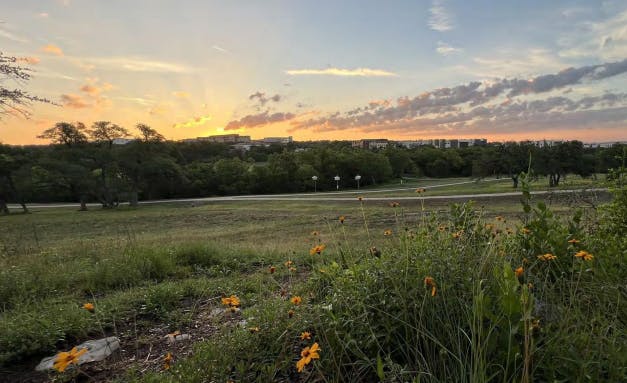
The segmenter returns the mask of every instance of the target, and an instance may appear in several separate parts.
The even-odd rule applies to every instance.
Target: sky
[[[36,136],[59,121],[78,122],[110,121],[132,130],[137,123],[146,123],[171,140],[234,133],[253,137],[293,136],[295,140],[382,138],[403,140],[441,138],[486,138],[490,141],[560,139],[577,139],[586,142],[627,141],[627,1],[417,0],[413,1],[329,0],[220,0],[19,0],[0,3],[0,52],[16,57],[33,70],[33,79],[20,85],[0,78],[4,87],[20,86],[35,95],[53,100],[56,104],[32,104],[28,120],[17,115],[0,115],[0,142],[11,144],[47,143]]]

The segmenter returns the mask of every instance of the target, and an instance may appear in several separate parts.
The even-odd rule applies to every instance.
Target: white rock
[[[179,334],[175,335],[173,334],[169,334],[165,336],[167,342],[170,343],[174,343],[180,341],[187,340],[191,339],[191,336],[188,334]]]
[[[104,360],[115,351],[120,348],[120,340],[116,337],[108,337],[101,339],[87,341],[77,346],[77,350],[87,349],[87,352],[81,355],[78,360],[78,365],[91,362]],[[34,368],[39,371],[54,369],[54,363],[58,354],[45,358]]]

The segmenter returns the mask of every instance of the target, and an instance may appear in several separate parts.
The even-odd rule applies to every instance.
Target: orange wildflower
[[[423,188],[419,188],[414,191],[417,193],[424,193],[426,190]]]
[[[271,274],[275,273],[276,269],[274,266],[271,266],[269,269],[270,274]]]
[[[392,230],[390,229],[386,229],[384,232],[384,236],[391,236],[392,234]]]
[[[82,307],[84,309],[92,313],[95,311],[95,307],[94,304],[90,303],[84,303]]]
[[[295,305],[300,305],[302,302],[302,298],[299,296],[295,296],[290,299],[290,302]]]
[[[302,340],[310,340],[311,338],[311,333],[306,331],[301,333],[300,338]]]
[[[288,317],[291,318],[294,316],[295,312],[294,310],[289,310],[288,313]]]
[[[318,352],[322,350],[320,349],[318,343],[314,343],[311,347],[305,347],[301,352],[301,359],[297,362],[296,366],[299,373],[303,370],[305,366],[309,364],[314,359],[320,359]]]
[[[164,358],[164,362],[163,369],[165,370],[169,370],[171,367],[171,363],[173,359],[172,355],[169,351]]]
[[[310,255],[321,254],[323,250],[325,250],[327,245],[321,244],[310,249]]]
[[[341,217],[340,215],[338,219],[340,223],[343,224],[345,220],[345,216],[342,215]]]
[[[531,232],[531,230],[527,228],[522,228],[521,231],[523,234],[530,234]]]
[[[284,263],[284,264],[286,267],[290,267],[293,263],[293,261],[289,260]]]
[[[80,356],[81,356],[87,352],[86,348],[79,350],[75,346],[71,351],[67,352],[60,352],[56,357],[53,366],[56,370],[60,372],[64,372],[68,366],[73,364],[78,365],[79,360]]]
[[[318,236],[320,234],[319,231],[312,231],[311,234],[313,236]]]
[[[260,329],[259,327],[252,327],[247,329],[250,331],[248,332],[253,333],[257,333],[261,330]]]
[[[572,244],[576,244],[580,243],[580,241],[574,238],[567,241],[567,242]]]
[[[542,261],[548,261],[557,259],[557,256],[554,255],[550,253],[548,253],[546,254],[537,256],[538,259]]]
[[[518,268],[515,271],[515,273],[516,277],[521,278],[524,273],[524,269],[522,266]]]
[[[394,208],[397,207],[398,207],[401,205],[397,202],[391,202],[389,205]]]
[[[234,295],[229,296],[231,297],[223,297],[221,300],[222,304],[223,304],[230,307],[236,307],[240,306],[240,301],[238,297]]]
[[[424,278],[424,281],[425,287],[431,287],[431,295],[432,297],[436,296],[437,292],[437,288],[436,283],[433,277],[429,276],[428,276]]]
[[[580,258],[586,261],[589,261],[593,259],[594,257],[594,256],[585,250],[581,250],[574,255],[575,257]]]

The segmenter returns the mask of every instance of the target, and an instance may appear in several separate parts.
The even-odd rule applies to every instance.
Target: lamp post
[[[314,183],[314,192],[318,191],[317,190],[317,183],[318,177],[314,175],[313,177],[312,175],[312,179]]]
[[[334,179],[336,182],[336,190],[339,190],[339,182],[340,178],[337,174],[334,178]]]
[[[357,188],[359,191],[360,186],[360,182],[361,176],[359,175],[357,175],[356,174],[355,179],[357,183]]]

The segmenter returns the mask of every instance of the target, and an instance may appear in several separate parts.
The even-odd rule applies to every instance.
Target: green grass
[[[449,208],[449,201],[404,201],[394,209],[385,201],[239,201],[192,205],[187,203],[79,212],[69,209],[34,209],[32,214],[7,215],[0,238],[0,377],[20,377],[19,371],[31,369],[41,357],[103,335],[119,335],[127,344],[120,358],[136,357],[101,369],[86,364],[83,371],[100,379],[155,382],[252,381],[520,381],[524,370],[540,380],[620,381],[625,375],[624,291],[619,288],[625,276],[620,264],[625,247],[594,234],[603,220],[585,201],[566,197],[537,198],[547,203],[523,213],[518,197],[480,200],[475,204]],[[192,348],[183,350],[163,345],[162,336],[177,329],[199,337]],[[297,374],[295,367],[301,349],[315,341],[321,345],[321,358]],[[576,263],[566,240],[575,236],[597,257],[591,264]],[[233,294],[242,299],[242,312],[232,315],[220,313],[220,297]],[[534,257],[547,251],[558,254],[559,262],[546,266]],[[159,371],[166,351],[176,353],[172,371]],[[437,295],[432,297],[422,281],[428,275],[437,280]],[[523,285],[512,272],[525,258],[532,263],[526,265]],[[309,256],[309,249],[320,242],[327,246],[321,255]],[[524,328],[540,318],[540,329],[525,337]],[[92,315],[80,307],[84,302],[95,302],[97,311]],[[299,295],[306,302],[297,308],[289,303],[288,297]],[[61,376],[68,381],[84,372],[73,370]],[[298,337],[304,330],[313,333],[311,342]],[[519,233],[523,225],[532,229],[530,237]],[[292,272],[283,264],[290,259],[294,263]],[[581,218],[573,217],[573,211],[583,208]],[[533,361],[526,371],[524,360]],[[259,333],[247,330],[259,326]]]

